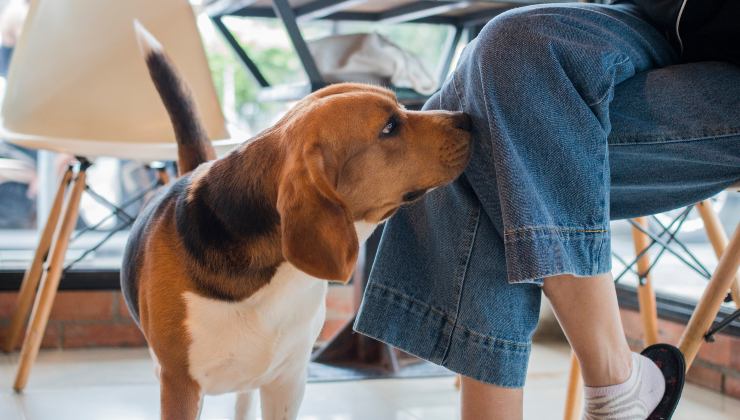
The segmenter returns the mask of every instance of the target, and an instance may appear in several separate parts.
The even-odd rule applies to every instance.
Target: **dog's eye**
[[[395,132],[398,125],[397,121],[395,117],[391,117],[381,131],[381,137],[385,137],[390,136]]]

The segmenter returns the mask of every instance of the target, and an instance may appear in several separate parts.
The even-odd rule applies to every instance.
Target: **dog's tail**
[[[188,88],[181,79],[176,69],[155,37],[144,28],[139,21],[135,19],[134,26],[139,45],[144,55],[150,75],[167,111],[174,129],[178,148],[178,173],[183,174],[189,172],[205,161],[216,159],[215,151],[199,118],[197,110]]]

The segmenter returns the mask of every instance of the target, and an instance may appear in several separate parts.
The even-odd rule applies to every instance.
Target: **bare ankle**
[[[586,365],[582,364],[584,380],[584,385],[592,387],[599,387],[619,384],[625,382],[630,376],[632,369],[632,357],[630,351],[609,354],[607,358],[600,360],[595,363],[592,361]]]

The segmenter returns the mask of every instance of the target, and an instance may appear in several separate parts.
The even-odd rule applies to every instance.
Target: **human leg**
[[[606,147],[608,124],[602,104],[612,85],[639,70],[670,60],[670,52],[655,50],[648,41],[661,36],[652,32],[647,37],[628,30],[638,19],[606,8],[559,7],[555,8],[528,8],[491,22],[466,52],[456,73],[426,107],[467,111],[473,118],[477,133],[472,161],[463,181],[431,193],[420,205],[401,211],[388,223],[356,326],[357,331],[376,337],[483,382],[510,388],[523,386],[532,329],[537,322],[540,283],[545,275],[577,270],[577,274],[596,274],[608,269],[608,221]],[[596,163],[574,167],[569,175],[560,169],[568,154],[585,157],[596,156]],[[583,66],[569,56],[584,53]],[[570,187],[558,193],[573,196],[557,197],[559,185]],[[571,201],[582,201],[575,209],[568,206]],[[614,39],[619,33],[630,39]],[[624,53],[614,49],[624,47]]]
[[[631,352],[625,338],[618,310],[615,290],[611,274],[583,277],[576,277],[568,275],[551,276],[544,280],[543,291],[550,301],[558,319],[567,337],[581,364],[584,381],[587,386],[603,386],[617,384],[625,381],[629,376],[631,369]]]
[[[663,211],[695,203],[720,191],[740,179],[740,127],[735,124],[740,118],[740,69],[725,63],[691,63],[671,66],[639,74],[615,88],[615,97],[610,107],[612,130],[608,139],[611,170],[611,218],[634,217]],[[575,278],[571,276],[557,276],[545,279],[544,290],[552,302],[571,341],[580,357],[596,360],[593,372],[584,371],[585,384],[602,385],[618,383],[621,375],[610,373],[608,364],[598,360],[600,354],[618,353],[612,360],[627,360],[623,338],[614,343],[614,334],[591,336],[595,328],[621,330],[615,310],[616,300],[609,281],[597,281],[593,278]]]
[[[611,169],[611,218],[633,217],[664,211],[694,203],[714,194],[740,179],[740,128],[736,123],[740,118],[740,69],[726,63],[713,62],[675,65],[640,74],[617,86],[610,109],[612,128],[609,138],[609,149]],[[606,313],[616,314],[616,303],[610,281],[601,281],[602,294],[594,291],[594,278],[557,277],[545,279],[544,288],[583,366],[586,385],[600,385],[623,384],[621,377],[627,375],[624,360],[629,360],[626,344],[609,342],[609,337],[622,339],[617,317],[602,319]],[[646,377],[643,387],[645,398],[655,404],[655,396],[650,394],[661,390],[660,376],[653,369],[641,371]],[[620,331],[620,337],[602,332],[609,329]],[[621,364],[615,369],[610,365],[620,360]],[[612,373],[621,369],[621,375]]]
[[[554,306],[567,305],[561,311],[561,319],[586,367],[585,373],[595,385],[620,383],[630,375],[631,356],[622,332],[613,285],[608,281],[611,256],[609,249],[609,161],[607,139],[611,129],[609,109],[615,86],[638,72],[671,63],[673,52],[663,38],[645,22],[621,10],[601,7],[554,6],[525,8],[492,21],[468,49],[453,77],[453,85],[463,109],[471,115],[480,135],[471,164],[466,173],[477,196],[504,238],[508,281],[541,283],[545,277],[545,290],[554,296]],[[594,310],[591,324],[569,312],[573,298],[584,300],[580,315]],[[578,285],[561,281],[565,278],[583,280],[581,296],[572,294]]]
[[[478,380],[502,387],[522,387],[526,362],[516,348],[528,351],[527,329],[533,316],[536,324],[535,292],[526,287],[541,284],[543,278],[560,275],[575,275],[581,278],[607,273],[610,267],[608,218],[634,210],[635,203],[620,204],[610,213],[610,158],[606,144],[613,125],[608,111],[616,86],[638,72],[670,64],[674,54],[661,35],[641,20],[610,8],[591,6],[552,6],[522,9],[493,21],[467,49],[456,73],[427,107],[466,111],[473,119],[476,134],[472,161],[464,177],[474,195],[469,202],[454,195],[459,184],[433,192],[424,202],[395,216],[387,226],[356,329]],[[502,293],[518,294],[516,299],[496,299]],[[508,320],[525,322],[525,328],[505,324]],[[606,312],[616,314],[615,304]]]
[[[631,352],[624,335],[619,312],[612,275],[608,273],[603,275],[582,277],[563,275],[549,277],[544,280],[543,291],[548,297],[555,313],[579,361],[585,385],[586,409],[586,419],[646,418],[658,405],[664,395],[665,379],[657,365],[647,357]]]
[[[477,381],[469,377],[463,376],[461,382],[461,420],[478,420],[482,419],[493,420],[521,420],[523,417],[523,390],[520,388],[505,388]]]
[[[502,66],[491,65],[491,55],[473,49],[475,67],[463,62],[459,86],[466,80],[472,80],[474,86],[461,88],[461,101],[486,125],[493,145],[489,153],[478,153],[473,156],[492,156],[493,164],[476,165],[474,160],[466,174],[486,210],[496,206],[493,201],[501,201],[509,281],[528,281],[539,276],[545,277],[545,290],[554,297],[554,306],[584,366],[587,385],[618,385],[630,376],[632,357],[624,339],[613,287],[606,275],[610,261],[608,245],[609,196],[610,182],[609,154],[605,149],[612,129],[609,108],[616,87],[628,77],[651,68],[645,58],[660,48],[660,42],[643,44],[645,56],[640,57],[639,42],[621,51],[621,60],[606,67],[613,71],[610,83],[595,102],[586,98],[598,79],[571,77],[567,63],[583,51],[569,51],[568,42],[573,39],[563,35],[564,43],[545,41],[545,49],[526,57],[547,57],[547,52],[556,51],[556,63],[544,68],[561,70],[573,84],[580,97],[560,96],[559,105],[581,115],[582,120],[562,128],[554,118],[552,132],[562,132],[554,139],[539,120],[530,121],[511,110],[496,113],[507,104],[533,100],[525,94],[513,97],[505,86],[505,81],[514,82],[523,77],[506,73],[510,60],[501,60]],[[684,182],[671,187],[667,185],[671,177],[636,177],[628,186],[657,186],[656,200],[624,200],[623,185],[617,184],[617,212],[645,212],[637,203],[649,201],[664,209],[673,208],[687,197],[704,197],[718,191],[731,180],[726,176],[733,166],[732,159],[720,159],[724,171],[703,171],[701,189]],[[540,9],[519,23],[510,23],[492,34],[502,33],[508,36],[520,29],[527,35],[560,20]],[[663,125],[662,137],[653,137],[641,151],[663,159],[661,169],[677,172],[666,163],[672,156],[658,146],[668,132]],[[533,126],[542,133],[511,140],[519,131],[510,129],[520,122],[525,132]],[[655,387],[641,387],[651,396],[648,411],[656,405],[654,391],[663,389],[658,382]],[[486,168],[495,170],[496,189],[486,182]],[[695,160],[718,162],[710,153],[694,154]],[[656,367],[647,362],[646,376],[655,379]],[[490,66],[500,70],[502,81],[496,84]],[[655,110],[636,107],[649,120]],[[611,36],[601,36],[617,47],[621,44]],[[499,95],[500,99],[487,101],[489,91]],[[694,166],[683,174],[690,177],[697,175]],[[651,104],[670,110],[670,102]],[[595,58],[586,56],[583,64],[593,70],[588,61]],[[615,51],[605,46],[602,52],[607,55]],[[654,91],[648,86],[638,97]],[[487,46],[503,46],[489,39]],[[655,61],[663,65],[671,63],[669,59]],[[625,173],[624,168],[617,168],[616,175]],[[501,125],[508,129],[495,132]],[[677,195],[676,187],[685,188]],[[573,305],[580,298],[583,304]],[[724,145],[717,150],[729,150]],[[559,152],[561,157],[551,161]]]
[[[454,183],[431,192],[417,205],[404,209],[387,222],[355,327],[357,331],[393,345],[405,351],[482,382],[496,384],[501,388],[518,389],[523,387],[531,344],[531,338],[538,319],[541,293],[538,284],[509,285],[506,280],[506,270],[501,239],[489,217],[482,210],[464,175]]]
[[[674,52],[663,37],[647,23],[620,9],[595,5],[565,5],[521,8],[500,16],[489,23],[474,42],[468,46],[451,81],[462,110],[471,115],[475,129],[473,157],[465,173],[482,206],[500,230],[504,240],[508,282],[542,283],[544,277],[561,274],[591,276],[609,272],[611,258],[609,242],[610,196],[610,170],[607,138],[611,131],[609,107],[616,86],[636,73],[672,63]]]

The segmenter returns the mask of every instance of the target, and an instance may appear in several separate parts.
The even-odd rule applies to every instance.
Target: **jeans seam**
[[[463,106],[463,102],[460,95],[457,85],[457,77],[453,74],[452,80],[452,84],[454,92],[455,92],[455,96],[459,110],[464,112]]]
[[[731,137],[740,135],[740,128],[735,128],[736,131],[720,134],[707,135],[698,137],[694,137],[679,139],[668,139],[657,141],[623,141],[611,143],[608,144],[609,147],[616,146],[624,146],[647,145],[655,145],[683,143],[706,140],[713,140],[726,137]]]
[[[597,101],[593,103],[590,103],[586,106],[591,107],[600,105],[603,101],[607,99],[614,88],[613,77],[612,78],[612,82],[609,87],[605,93],[601,95],[601,98]],[[611,70],[618,66],[630,61],[630,57],[628,56],[622,60],[607,67],[606,72],[607,73],[611,72]]]
[[[602,240],[596,255],[600,256],[603,255],[603,251],[605,246],[610,245],[611,238],[608,239],[610,240]],[[594,259],[592,266],[591,271],[598,271],[598,267],[601,261],[598,261],[601,259]],[[611,258],[611,255],[609,255],[609,258]]]
[[[504,233],[505,236],[512,236],[521,233],[530,232],[540,230],[562,232],[585,233],[605,233],[610,230],[599,227],[568,227],[544,225],[540,225],[538,226],[530,226],[506,230]]]
[[[481,333],[470,329],[464,326],[458,327],[467,333],[478,337],[496,342],[498,342],[516,347],[521,348],[526,350],[530,348],[531,344],[530,342],[521,342],[502,338]]]
[[[457,284],[459,284],[459,290],[455,307],[455,311],[449,336],[447,340],[447,344],[442,358],[443,364],[447,359],[451,348],[455,330],[457,328],[463,291],[471,256],[479,225],[481,209],[479,205],[468,223],[468,235],[464,241],[464,246],[466,250],[465,256],[461,260],[456,270],[455,279]]]
[[[395,295],[412,303],[425,307],[443,317],[449,318],[449,314],[440,309],[433,306],[428,303],[415,298],[395,288],[389,287],[382,284],[375,283],[368,286],[370,287],[382,289]]]

